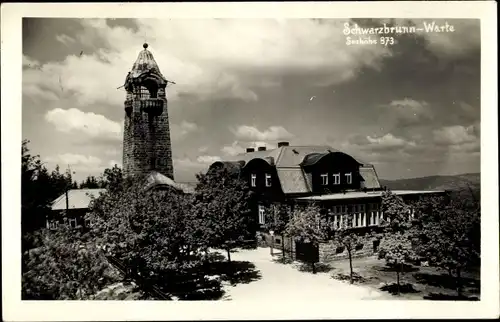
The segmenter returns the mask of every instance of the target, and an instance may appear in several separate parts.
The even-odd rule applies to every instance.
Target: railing
[[[155,98],[152,98],[148,99],[142,99],[140,100],[140,104],[141,110],[154,115],[159,115],[162,113],[164,104],[164,100],[162,99]]]

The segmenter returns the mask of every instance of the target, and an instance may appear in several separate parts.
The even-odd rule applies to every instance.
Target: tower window
[[[150,93],[148,89],[144,86],[140,86],[139,90],[139,94],[140,98],[150,98]]]
[[[266,179],[266,187],[271,187],[272,182],[271,177],[271,175],[266,173],[265,177]]]
[[[333,184],[338,185],[340,184],[340,175],[338,172],[337,174],[333,174]]]
[[[346,173],[345,176],[346,176],[346,180],[347,184],[352,184],[352,173]]]
[[[321,174],[322,184],[323,185],[328,185],[328,174]]]
[[[252,187],[256,187],[256,174],[251,174],[251,185]]]
[[[156,165],[156,159],[155,157],[151,157],[150,161],[150,165],[152,169],[154,169]]]

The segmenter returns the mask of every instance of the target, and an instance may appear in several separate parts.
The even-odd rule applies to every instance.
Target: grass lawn
[[[399,295],[400,299],[413,300],[429,299],[436,300],[458,300],[454,279],[450,279],[447,272],[439,270],[433,267],[408,266],[400,276],[400,284],[411,284],[404,294]],[[353,270],[358,280],[355,283],[372,287],[378,289],[386,290],[387,286],[396,282],[396,273],[393,268],[386,266],[384,260],[377,259],[375,255],[370,257],[360,258],[353,259]],[[463,288],[463,293],[466,297],[479,299],[480,289],[480,275],[479,270],[476,272],[464,272],[462,280]],[[349,260],[345,259],[332,262],[324,266],[318,265],[323,271],[328,270],[333,278],[339,279],[348,278],[344,281],[349,284]]]

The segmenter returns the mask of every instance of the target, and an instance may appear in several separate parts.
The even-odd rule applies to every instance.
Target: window
[[[72,228],[76,228],[77,224],[77,222],[76,218],[70,218],[69,221],[69,226]]]
[[[272,182],[271,177],[271,175],[266,173],[265,175],[266,181],[266,187],[271,187]]]
[[[328,185],[328,174],[321,174],[322,184],[323,185]]]
[[[353,214],[352,221],[353,219],[352,226],[353,227],[357,227],[358,225],[358,214]]]
[[[345,174],[346,178],[346,183],[348,184],[352,184],[352,173],[347,173]]]
[[[92,223],[91,219],[90,218],[86,218],[85,221],[85,227],[91,227]]]
[[[59,224],[59,222],[54,220],[53,220],[49,222],[49,229],[57,229]]]
[[[333,174],[333,184],[338,185],[340,184],[340,174]]]
[[[251,174],[251,185],[252,187],[256,187],[256,174]]]
[[[258,206],[259,220],[259,224],[265,224],[265,210],[264,206],[260,205]]]

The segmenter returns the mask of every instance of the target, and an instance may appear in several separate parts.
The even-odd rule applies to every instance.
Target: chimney
[[[266,147],[264,146],[260,146],[262,147],[258,147],[258,151],[266,151]]]
[[[247,148],[246,151],[248,153],[253,152],[256,150],[253,148]]]
[[[281,147],[285,146],[289,146],[289,142],[283,141],[285,142],[278,142],[278,148]]]

